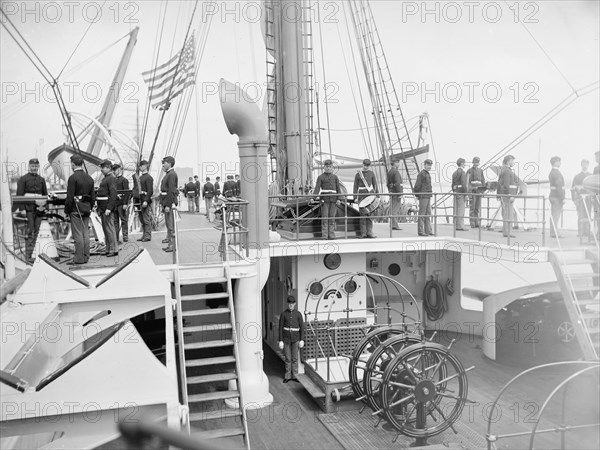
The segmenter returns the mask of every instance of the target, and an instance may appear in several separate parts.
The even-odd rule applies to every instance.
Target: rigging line
[[[324,53],[323,43],[322,28],[321,20],[318,20],[319,36],[319,41],[321,57],[322,72],[324,87],[324,98],[326,118],[329,152],[331,156],[332,149],[332,145],[330,129],[329,130],[330,124],[329,103],[327,100],[327,86],[325,66]],[[312,11],[312,2],[309,2],[309,11]]]
[[[47,72],[47,70],[42,62],[38,63],[34,61],[27,51],[21,44],[13,34],[4,23],[5,22],[0,21],[4,25],[7,32],[13,39],[16,44],[22,51],[26,58],[30,60],[30,61],[34,67],[40,74],[47,84],[52,85],[52,80],[47,77],[47,75],[51,78],[53,77],[49,72],[46,74],[41,70],[38,64],[41,64]],[[0,10],[4,15],[4,13],[0,8]],[[18,33],[18,30],[14,30]],[[39,60],[40,59],[36,57]]]
[[[65,76],[73,73],[86,64],[90,61],[94,59],[98,56],[111,48],[116,45],[132,33],[128,33],[123,36],[114,42],[103,49],[94,54],[73,67],[64,73]]]
[[[162,20],[160,24],[160,32],[156,34],[155,38],[153,60],[153,70],[152,77],[154,78],[157,69],[163,33],[167,15],[168,3],[166,0],[161,1],[161,7],[159,11],[159,22]],[[140,155],[143,155],[143,147],[145,140],[149,118],[151,105],[150,96],[150,88],[148,88],[148,94],[146,97],[146,103],[144,109],[144,117],[142,129],[142,135],[140,147]],[[164,7],[164,13],[163,10],[163,5]]]
[[[353,100],[360,126],[362,127],[362,122],[360,114],[360,111],[362,111],[365,126],[368,127],[368,120],[366,113],[364,101],[360,87],[360,83],[358,75],[356,60],[352,44],[352,40],[350,35],[349,26],[348,26],[346,28],[353,64],[354,72],[357,84],[357,88],[361,105],[361,110],[359,110],[354,89],[347,62],[339,29],[339,24],[337,24],[338,35],[340,42],[345,65],[353,96]],[[367,139],[365,139],[365,132],[361,133],[366,152],[372,151],[373,145],[371,138],[371,133],[367,131],[366,133]],[[345,1],[342,5],[346,22],[349,25],[350,22],[347,16],[353,13],[346,10]],[[353,18],[351,23],[354,23]]]
[[[33,56],[37,61],[37,63],[34,62],[29,55],[23,48],[19,42],[10,31],[6,25],[5,21],[0,21],[5,28],[9,34],[21,49],[27,57],[32,62],[34,66],[48,83],[51,84],[51,82],[48,78],[52,79],[54,78],[51,73],[43,63],[42,61],[31,47],[27,41],[22,35],[14,24],[6,14],[2,8],[0,8],[0,11],[5,18],[5,19],[12,27],[16,33],[27,47],[30,51]],[[39,66],[43,67],[48,77],[40,70]]]
[[[521,20],[520,18],[517,18],[520,24],[525,30],[533,40],[542,52],[558,72],[569,86],[574,93],[577,92],[575,88],[560,69],[550,56],[543,47],[534,36],[527,27]],[[509,8],[511,7],[506,0],[503,1]]]
[[[88,26],[83,35],[73,50],[71,54],[65,63],[63,67],[56,78],[60,78],[60,77],[70,61],[81,44],[94,23],[98,22],[96,21],[90,21],[90,22]],[[102,11],[103,10],[107,0],[104,0],[104,1],[100,7],[100,15]]]

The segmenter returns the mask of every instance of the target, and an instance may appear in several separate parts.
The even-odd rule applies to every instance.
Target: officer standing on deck
[[[142,173],[139,179],[140,199],[140,208],[139,217],[142,227],[142,237],[137,241],[146,242],[151,240],[152,225],[151,224],[151,207],[153,192],[153,177],[148,173],[149,167],[148,161],[142,160],[139,166]]]
[[[165,175],[161,181],[160,196],[160,203],[164,214],[167,231],[167,236],[162,242],[168,244],[162,251],[169,252],[173,252],[175,248],[175,225],[173,208],[178,205],[178,174],[174,171],[175,159],[171,156],[165,156],[162,161],[162,168],[165,173]]]
[[[333,172],[333,168],[332,161],[328,159],[324,161],[324,173],[317,178],[314,191],[314,195],[324,194],[321,198],[321,235],[324,240],[331,239],[335,239],[335,219],[337,211],[337,207],[340,203],[339,197],[331,194],[342,194],[338,177]]]
[[[115,225],[115,210],[117,202],[117,196],[116,181],[112,171],[113,163],[109,160],[104,160],[100,166],[104,177],[99,186],[96,199],[97,201],[97,211],[101,218],[102,226],[104,232],[105,238],[106,251],[105,256],[110,257],[118,255],[117,239]]]
[[[418,225],[418,236],[434,236],[431,225],[431,216],[432,212],[431,208],[432,186],[430,171],[433,164],[432,160],[426,159],[423,163],[423,168],[417,177],[413,191],[419,202]]]
[[[120,164],[114,164],[112,168],[115,177],[115,181],[117,192],[117,200],[115,214],[114,213],[115,221],[115,231],[118,240],[120,231],[122,228],[123,242],[128,242],[128,212],[129,194],[125,193],[118,193],[121,191],[129,190],[129,182],[123,175],[123,171]]]
[[[199,213],[200,209],[199,205],[199,201],[201,193],[201,183],[200,183],[198,175],[194,175],[195,193],[195,213]]]
[[[550,225],[550,236],[554,237],[563,238],[559,235],[558,228],[559,222],[562,215],[564,203],[565,203],[565,183],[563,175],[559,170],[561,163],[561,158],[557,156],[553,156],[550,161],[552,168],[549,174],[550,190],[549,199],[551,207],[551,213],[552,221]]]
[[[218,198],[221,194],[220,176],[217,176],[214,185],[215,194],[214,195],[214,202],[216,203],[218,202]]]
[[[457,160],[457,169],[452,176],[452,189],[454,193],[454,218],[455,230],[460,231],[468,231],[464,226],[465,200],[465,194],[467,191],[467,175],[464,169],[465,161],[464,157]]]
[[[360,203],[365,197],[378,193],[378,188],[375,174],[370,170],[371,162],[369,159],[364,159],[362,171],[357,172],[354,181],[353,192],[356,197],[356,201]],[[373,233],[373,221],[369,214],[361,214],[360,223],[361,238],[373,238],[377,237]]]
[[[18,179],[16,196],[26,196],[27,194],[34,195],[47,196],[47,189],[45,179],[38,174],[40,164],[38,158],[33,158],[29,160],[29,172]],[[32,256],[45,208],[45,205],[29,204],[24,207],[27,220],[26,251],[26,259],[31,262]]]
[[[279,349],[284,350],[285,364],[285,374],[283,383],[287,383],[291,380],[299,382],[297,378],[298,372],[298,354],[299,348],[304,348],[304,331],[302,314],[299,311],[295,310],[296,300],[294,296],[291,295],[287,297],[288,309],[281,313],[279,323]]]
[[[485,179],[483,171],[479,166],[480,161],[480,157],[474,157],[472,161],[472,167],[467,170],[467,184],[468,192],[472,194],[470,200],[470,224],[471,228],[478,228],[480,225],[480,218],[481,196],[485,190]]]
[[[227,175],[227,181],[224,183],[223,188],[223,195],[228,198],[231,197],[235,197],[236,195],[237,190],[237,186],[234,180],[233,179],[233,175]]]
[[[206,177],[206,182],[203,187],[202,190],[202,196],[205,202],[206,216],[207,217],[209,217],[209,213],[210,207],[212,204],[212,199],[214,195],[214,186],[210,181],[210,177]]]
[[[502,207],[503,231],[503,236],[506,237],[516,237],[510,234],[512,229],[513,212],[514,204],[514,195],[518,195],[518,180],[512,168],[515,163],[515,157],[511,155],[506,155],[503,160],[503,165],[499,174],[498,180],[497,193],[503,195],[500,199]]]
[[[398,219],[402,202],[402,196],[393,194],[402,194],[403,192],[402,178],[398,169],[399,165],[399,159],[394,157],[391,161],[391,168],[387,174],[387,182],[388,190],[390,194],[391,214],[392,230],[400,230]]]
[[[83,169],[83,158],[77,154],[70,157],[71,162],[72,174],[69,178],[67,184],[67,196],[65,201],[64,212],[70,219],[71,227],[71,231],[75,246],[75,254],[73,260],[69,265],[85,264],[89,261],[90,253],[89,225],[91,209],[95,202],[94,180]]]

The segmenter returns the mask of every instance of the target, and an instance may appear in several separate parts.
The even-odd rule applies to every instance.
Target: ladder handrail
[[[173,309],[176,315],[177,323],[178,345],[178,351],[180,363],[180,379],[184,412],[185,416],[184,423],[188,433],[190,433],[189,406],[187,388],[187,376],[185,363],[186,361],[185,356],[183,323],[182,308],[181,291],[180,276],[178,232],[178,220],[174,220],[174,237],[175,241],[174,256],[173,283],[174,283],[175,301],[173,305]]]
[[[250,450],[250,442],[249,438],[246,413],[244,405],[240,373],[239,360],[238,337],[236,327],[236,322],[233,295],[233,291],[230,270],[231,270],[228,253],[228,236],[227,232],[228,214],[227,204],[223,204],[223,239],[224,267],[225,275],[227,282],[228,304],[230,311],[230,320],[232,327],[232,337],[235,362],[236,381],[239,395],[239,406],[241,414],[241,419],[244,432],[244,439],[245,447]]]

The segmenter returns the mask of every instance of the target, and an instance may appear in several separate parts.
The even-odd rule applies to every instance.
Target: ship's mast
[[[305,0],[265,1],[266,16],[265,39],[267,50],[267,77],[268,81],[267,100],[269,127],[270,154],[275,163],[276,178],[282,191],[289,194],[305,194],[313,187],[312,172],[313,144],[314,144],[312,103],[313,99],[312,40],[312,29],[310,19],[310,7]],[[290,20],[290,11],[295,11],[294,20]]]

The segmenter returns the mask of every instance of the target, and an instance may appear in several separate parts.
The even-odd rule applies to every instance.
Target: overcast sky
[[[435,151],[431,156],[442,164],[479,155],[484,162],[576,90],[599,80],[599,14],[597,1],[489,2],[414,2],[374,0],[370,3],[405,117],[414,125],[417,115],[428,112]],[[62,83],[72,83],[67,108],[91,115],[97,114],[126,42],[122,41],[75,71],[71,70],[139,25],[141,31],[125,81],[126,89],[112,126],[130,131],[135,128],[135,110],[143,111],[146,92],[140,73],[151,68],[156,39],[165,15],[159,61],[165,61],[181,46],[194,2],[168,2],[168,6],[159,1],[131,2],[2,2],[2,7],[51,72],[57,76],[92,23],[60,79]],[[198,76],[198,82],[177,155],[177,165],[193,167],[202,175],[235,173],[238,160],[236,139],[228,134],[214,89],[220,77],[254,87],[265,85],[265,56],[256,2],[200,2],[194,25],[197,33],[210,22],[211,26]],[[63,142],[60,113],[42,78],[2,27],[0,38],[0,75],[2,87],[1,133],[3,150],[7,151],[9,160],[19,163],[37,154],[44,164],[48,152]],[[321,84],[323,71],[319,49],[322,41],[325,76],[330,87],[329,113],[333,153],[362,158],[366,154],[355,109],[358,93],[349,80],[356,78],[342,3],[323,0],[313,6],[317,72]],[[599,95],[597,90],[578,99],[512,151],[521,164],[541,162],[541,179],[547,178],[550,156],[563,156],[563,171],[568,179],[577,172],[581,158],[593,159],[599,147]],[[321,127],[327,127],[325,104],[320,105]],[[327,135],[324,131],[322,151],[329,151]],[[530,169],[524,174],[531,179],[537,178],[537,171]],[[147,136],[144,151],[146,156],[153,136]],[[149,120],[154,127],[158,116],[154,111]],[[364,78],[359,61],[356,74]],[[362,94],[365,102],[368,96],[363,83]]]

